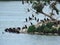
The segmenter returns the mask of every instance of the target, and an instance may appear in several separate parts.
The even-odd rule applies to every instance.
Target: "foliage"
[[[57,29],[52,27],[54,24],[52,22],[48,22],[50,23],[47,23],[45,28],[44,29],[45,32],[50,33],[57,33]]]
[[[37,32],[41,32],[41,26],[39,26],[38,28],[37,26],[37,30],[36,28]]]
[[[42,26],[37,27],[37,31],[39,32],[43,32],[45,27],[47,26],[44,24],[40,25]]]
[[[42,24],[42,26],[39,26],[37,29],[38,32],[49,33],[57,33],[57,29],[56,28],[52,28],[53,23],[50,22],[45,25],[46,24]]]
[[[42,24],[41,28],[40,26],[41,29],[40,29],[42,33],[43,31],[46,26],[45,24]]]
[[[35,32],[36,31],[36,27],[33,25],[31,27],[30,25],[27,32],[29,33],[30,32]]]
[[[42,13],[42,10],[44,6],[43,4],[38,2],[34,2],[32,6],[34,10],[35,8],[36,12],[41,13]]]
[[[55,10],[57,14],[58,15],[59,14],[59,10],[57,9],[56,5],[58,3],[54,2],[52,3],[50,2],[51,0],[44,0],[41,2],[41,0],[36,0],[35,2],[32,3],[32,7],[33,9],[36,10],[36,13],[42,13],[44,15],[50,18],[50,19],[52,19],[52,20],[55,19],[56,20],[54,17],[50,16],[53,15],[53,12],[51,11],[52,12],[52,14],[48,14],[48,15],[42,11],[43,10],[44,6],[48,6],[48,5],[46,5],[48,3],[49,4],[49,7],[51,10]],[[51,3],[51,4],[50,3]],[[51,8],[50,8],[51,7]]]
[[[59,36],[60,34],[60,27],[57,32],[57,29],[52,27],[53,23],[50,22],[50,23],[45,24],[47,25],[43,24],[40,26],[36,28],[35,27],[34,25],[33,25],[28,28],[28,32],[34,32],[32,33],[37,32],[41,33],[39,32],[41,32],[45,34],[46,33],[52,33],[53,34],[58,32]]]
[[[54,33],[57,33],[57,29],[55,28],[50,28],[53,30],[51,31],[54,35]]]
[[[42,0],[49,3],[50,3],[50,0]]]
[[[38,27],[37,26],[37,30],[36,28],[37,32],[43,32],[45,25],[43,25]]]
[[[60,3],[60,0],[56,0],[56,1]]]
[[[60,26],[58,29],[58,33],[60,36]]]
[[[45,27],[43,31],[45,33],[49,33],[50,31],[51,30],[47,27]]]
[[[46,25],[46,27],[51,28],[52,28],[53,24],[52,22],[48,22]]]

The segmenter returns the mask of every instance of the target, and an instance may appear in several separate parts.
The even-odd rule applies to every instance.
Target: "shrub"
[[[58,33],[60,36],[60,26],[58,29]]]
[[[57,33],[57,29],[55,28],[51,28],[51,32],[54,34],[55,33]]]
[[[33,34],[36,30],[36,28],[33,24],[31,27],[30,25],[27,32],[30,33],[28,32],[33,32]]]
[[[37,32],[43,32],[45,27],[45,24],[42,24],[42,26],[37,27],[36,31],[37,29]]]
[[[57,33],[57,29],[55,28],[51,28],[51,29],[47,27],[44,28],[44,33],[54,33],[52,34]]]
[[[45,25],[49,28],[52,28],[53,24],[54,23],[50,22]]]
[[[47,26],[45,24],[41,24],[43,25],[40,27],[41,32],[43,32],[45,27]]]
[[[41,32],[41,26],[37,27],[36,31],[39,32]]]
[[[43,31],[45,33],[49,33],[50,31],[51,30],[47,27],[45,27]]]

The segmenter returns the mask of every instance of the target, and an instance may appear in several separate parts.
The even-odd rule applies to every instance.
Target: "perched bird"
[[[25,21],[26,19],[26,23],[28,21],[26,17]]]
[[[26,25],[21,28],[23,29],[27,29],[27,25]]]
[[[32,20],[31,16],[30,18],[29,16],[29,20]]]
[[[24,27],[22,27],[22,30],[26,28]]]
[[[32,24],[34,23],[30,22],[31,25],[34,25]]]
[[[19,30],[22,28],[18,27],[16,28]]]
[[[33,13],[32,16],[33,17],[34,17]]]
[[[44,23],[43,19],[42,21],[41,19],[40,21]]]
[[[24,0],[22,0],[22,4],[24,4]]]
[[[6,27],[5,32],[8,32],[9,29],[7,28]]]
[[[37,22],[39,22],[39,18],[38,17]]]
[[[44,21],[46,21],[46,18],[44,18]]]
[[[36,16],[35,19],[36,21]]]
[[[10,29],[6,28],[5,31],[6,32],[18,33],[20,33],[19,30],[18,30],[15,28],[8,28]],[[20,29],[20,28],[19,27],[19,29]]]
[[[49,21],[48,17],[47,20],[48,21]]]
[[[25,28],[27,28],[27,25],[25,25]]]
[[[8,30],[9,32],[13,32],[11,31],[14,29],[10,28]]]
[[[16,32],[17,31],[16,28],[14,28],[10,31],[12,32]]]
[[[20,33],[18,29],[14,28],[12,30],[13,33]],[[19,26],[18,28],[20,29]]]

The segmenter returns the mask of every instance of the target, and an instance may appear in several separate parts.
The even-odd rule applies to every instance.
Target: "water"
[[[35,14],[35,13],[31,11],[32,12],[27,12],[27,8],[29,8],[30,7],[31,9],[31,4],[27,4],[27,3],[23,5],[22,4],[20,1],[8,1],[6,2],[0,2],[0,45],[59,45],[60,43],[60,36],[50,36],[40,35],[36,35],[22,34],[16,34],[8,33],[4,32],[4,31],[5,28],[14,27],[21,27],[25,25],[25,23],[28,27],[30,24],[30,22],[33,22],[33,24],[36,24],[36,21],[35,20],[29,21],[26,23],[25,20],[26,16],[28,19],[29,15],[31,18],[32,13]],[[37,15],[34,15],[38,18],[41,19],[45,18],[43,17],[46,17],[41,14]],[[47,13],[48,11],[51,12],[49,10],[51,9],[47,10],[48,6],[47,8],[43,10],[43,11]],[[58,9],[60,6],[60,5],[57,5]],[[3,32],[5,33],[3,35],[2,32]],[[49,14],[49,13],[48,12],[48,14]]]
[[[2,36],[1,35],[0,44],[1,45],[60,45],[60,36],[47,36],[35,35],[23,34],[7,34],[9,35],[5,34]]]

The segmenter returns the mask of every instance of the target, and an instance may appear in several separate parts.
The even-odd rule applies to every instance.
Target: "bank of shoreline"
[[[57,36],[60,35],[60,30],[59,32],[60,28],[58,27],[60,27],[60,23],[57,27],[52,27],[55,28],[55,29],[50,32],[48,31],[43,31],[41,32],[37,31],[39,32],[35,31],[28,32],[29,29],[27,28],[31,27],[30,26],[26,28],[24,27],[22,30],[19,26],[16,30],[16,28],[7,28],[6,27],[5,32],[14,33],[20,34],[21,33],[25,34],[29,34],[42,35],[53,35]],[[44,23],[40,22],[35,25],[30,25],[32,26],[30,29],[30,31],[33,26],[34,27],[36,27],[32,29],[33,30],[38,27],[42,25]],[[51,21],[47,21],[49,22],[46,22],[46,24],[49,23],[49,26]],[[58,28],[59,28],[59,30],[57,30]],[[45,30],[46,30],[46,29],[45,28]],[[48,28],[48,30],[49,30],[49,29]],[[55,30],[55,31],[54,32],[54,30]]]
[[[15,34],[25,34],[36,35],[41,35],[52,36],[60,36],[58,33],[53,33],[55,34],[51,33],[45,33],[45,34],[42,32],[38,33],[40,32],[36,32],[32,33],[32,32],[29,33],[25,30],[24,32],[22,31],[18,33]],[[9,32],[9,33],[13,33],[14,34],[13,32]]]

